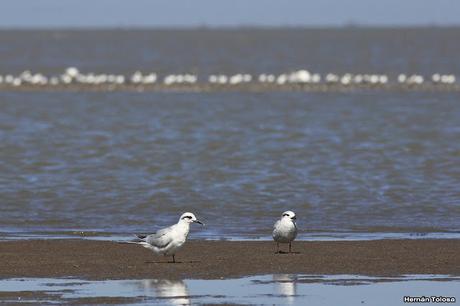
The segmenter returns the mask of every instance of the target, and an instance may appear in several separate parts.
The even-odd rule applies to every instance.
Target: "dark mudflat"
[[[197,241],[188,241],[176,256],[177,263],[168,263],[170,257],[156,256],[150,251],[139,246],[106,241],[74,240],[33,240],[0,242],[0,278],[25,277],[71,277],[91,279],[195,278],[210,279],[237,277],[260,274],[294,273],[309,274],[359,274],[376,276],[410,274],[441,274],[460,275],[460,240],[391,240],[336,242],[294,242],[292,254],[275,254],[275,244],[269,241],[263,242]]]

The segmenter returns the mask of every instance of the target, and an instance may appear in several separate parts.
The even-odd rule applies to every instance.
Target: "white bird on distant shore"
[[[171,226],[160,230],[153,234],[147,235],[136,235],[140,240],[133,243],[141,245],[157,254],[161,254],[167,256],[172,256],[174,264],[175,262],[175,255],[185,242],[188,235],[191,223],[197,223],[204,225],[203,223],[198,220],[193,213],[187,212],[182,214],[177,224]]]
[[[284,211],[280,219],[275,223],[273,233],[272,235],[274,240],[277,244],[277,252],[275,253],[280,253],[279,247],[279,243],[289,243],[289,253],[291,253],[291,245],[292,241],[296,238],[297,234],[297,227],[295,222],[296,220],[296,214],[292,211]]]

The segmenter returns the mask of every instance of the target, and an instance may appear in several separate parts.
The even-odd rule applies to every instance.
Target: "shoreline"
[[[275,243],[267,241],[220,241],[194,240],[188,241],[176,256],[177,264],[168,263],[169,258],[155,255],[150,251],[138,245],[107,241],[72,239],[62,240],[25,240],[0,242],[0,279],[30,277],[37,278],[50,277],[54,278],[67,277],[96,280],[111,279],[208,279],[231,278],[267,274],[315,274],[319,275],[348,274],[376,276],[391,276],[409,274],[436,274],[460,276],[460,239],[444,239],[348,241],[297,241],[293,243],[294,254],[274,254]]]
[[[451,240],[460,239],[460,232],[454,231],[423,231],[423,229],[416,229],[416,231],[387,231],[355,232],[351,231],[347,232],[320,231],[310,232],[302,232],[297,235],[296,241],[312,242],[355,241],[394,240],[416,240],[420,239],[439,240]],[[112,241],[125,242],[130,241],[136,236],[133,233],[129,234],[118,232],[88,231],[68,230],[59,230],[57,231],[28,231],[20,232],[16,231],[6,232],[0,232],[0,242],[10,241],[33,240],[55,240],[82,239],[102,241]],[[270,242],[274,239],[269,235],[263,236],[261,235],[254,235],[250,236],[246,235],[237,236],[223,237],[216,235],[202,235],[198,232],[194,232],[193,237],[189,238],[189,241],[197,240],[208,241],[250,242]]]
[[[225,92],[246,92],[253,93],[276,92],[301,92],[324,93],[389,92],[412,92],[435,93],[456,93],[460,92],[460,84],[456,83],[452,84],[436,84],[432,83],[418,84],[402,84],[392,83],[380,85],[364,84],[351,84],[347,85],[323,83],[313,84],[267,84],[252,82],[253,83],[239,84],[235,85],[227,84],[195,83],[197,84],[175,84],[169,85],[160,83],[149,85],[123,84],[70,84],[48,85],[42,85],[22,84],[17,86],[10,84],[0,84],[0,93],[3,92],[134,92],[140,93],[144,92],[177,93],[202,93]]]

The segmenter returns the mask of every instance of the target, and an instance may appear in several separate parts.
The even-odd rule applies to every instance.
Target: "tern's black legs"
[[[168,263],[176,263],[175,259],[175,255],[171,255],[172,257],[172,261],[168,261]],[[170,254],[164,254],[164,256],[168,256]]]
[[[288,252],[280,251],[279,243],[277,241],[276,245],[276,249],[275,254],[279,254],[294,253],[293,251],[292,253],[292,242],[289,242],[289,250]]]

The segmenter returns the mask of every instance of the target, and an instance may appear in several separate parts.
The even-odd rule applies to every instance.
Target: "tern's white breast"
[[[294,240],[297,234],[297,230],[296,226],[294,222],[287,218],[284,218],[278,221],[277,221],[274,227],[273,235],[273,239],[277,242],[284,243],[288,243]]]

